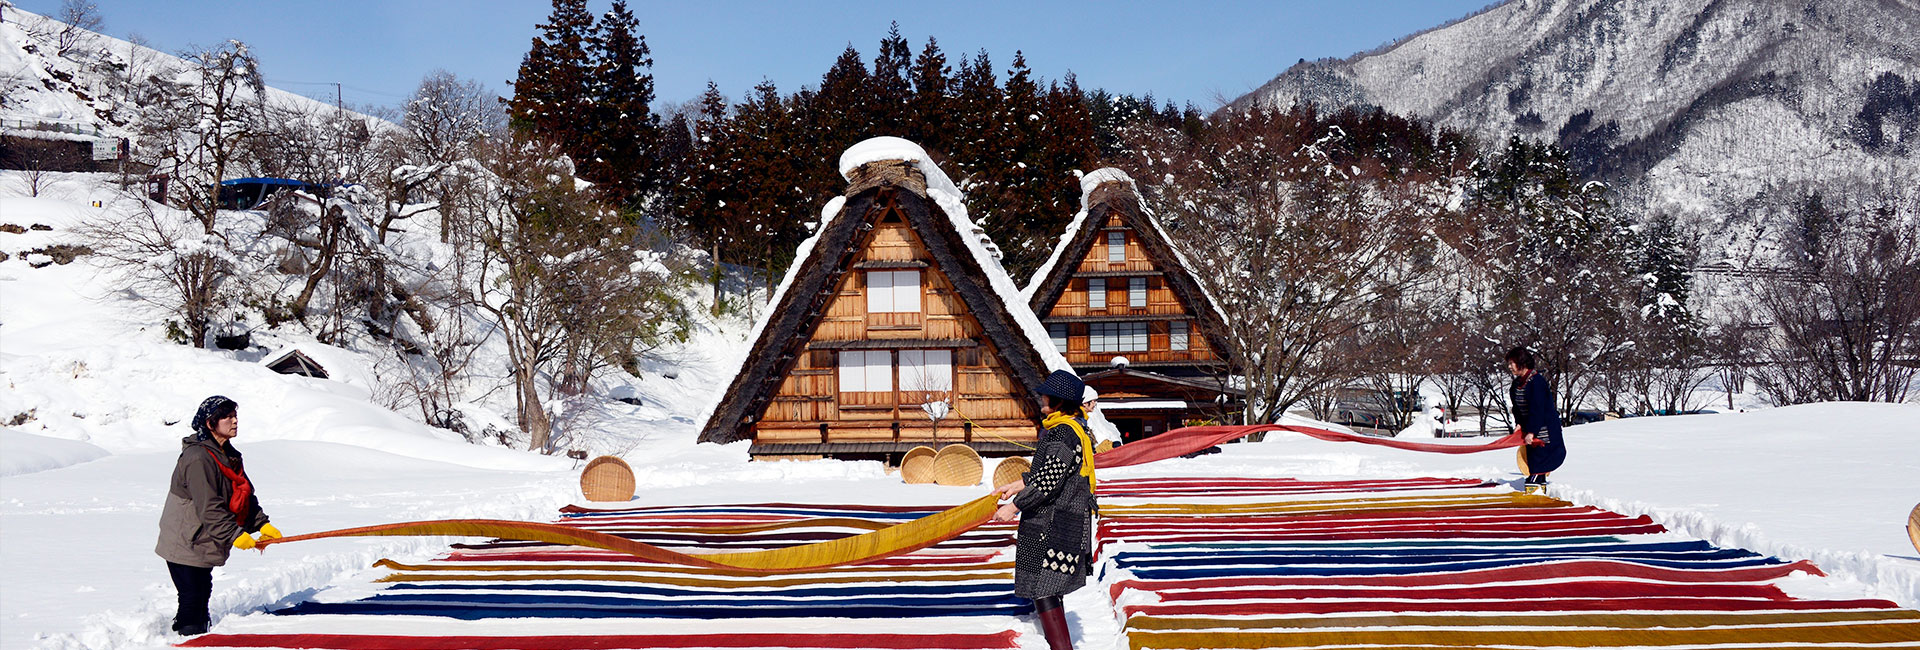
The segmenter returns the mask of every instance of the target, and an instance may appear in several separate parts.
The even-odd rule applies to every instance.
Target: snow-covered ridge
[[[1867,99],[1866,85],[1887,72],[1913,82],[1920,74],[1920,6],[1864,0],[1827,0],[1809,3],[1734,3],[1709,0],[1513,0],[1382,49],[1341,60],[1312,61],[1293,66],[1231,106],[1375,106],[1465,131],[1496,147],[1514,135],[1549,141],[1604,142],[1588,165],[1621,187],[1622,205],[1645,214],[1670,213],[1709,235],[1707,259],[1725,256],[1738,263],[1771,253],[1778,218],[1754,205],[1755,200],[1780,201],[1771,194],[1822,189],[1830,198],[1857,195],[1875,183],[1920,177],[1920,156],[1862,149],[1854,121]]]
[[[113,139],[132,136],[138,129],[136,107],[115,101],[120,88],[150,77],[189,69],[191,64],[175,55],[102,34],[84,31],[76,46],[60,57],[47,39],[34,34],[58,32],[64,25],[52,19],[0,2],[0,90],[6,97],[0,104],[0,131],[50,139]],[[338,109],[332,104],[268,86],[265,101],[271,106],[306,113],[330,113]],[[262,66],[270,71],[273,61],[262,61]],[[359,120],[372,117],[348,111]]]

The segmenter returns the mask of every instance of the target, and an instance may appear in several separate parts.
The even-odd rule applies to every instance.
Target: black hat
[[[207,398],[201,403],[191,424],[192,429],[197,433],[202,434],[208,433],[211,428],[211,422],[223,419],[237,411],[237,403],[233,400],[224,396],[216,395]]]
[[[1040,394],[1059,398],[1065,402],[1073,404],[1080,404],[1086,387],[1083,381],[1071,372],[1064,370],[1055,370],[1046,379],[1038,390]]]

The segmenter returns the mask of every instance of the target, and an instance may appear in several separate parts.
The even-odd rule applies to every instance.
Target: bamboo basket
[[[586,500],[601,502],[622,502],[631,500],[635,494],[635,478],[630,466],[620,459],[612,456],[602,456],[594,459],[585,466],[581,476],[581,491]]]
[[[1021,457],[1007,457],[999,462],[993,474],[993,486],[997,488],[1021,479],[1023,475],[1030,467],[1030,462]]]
[[[1112,440],[1104,440],[1095,444],[1094,451],[1096,454],[1103,453],[1110,450],[1115,446]]]
[[[1523,477],[1531,476],[1527,460],[1527,446],[1521,445],[1517,450],[1517,462],[1519,470]]]
[[[933,464],[933,474],[934,482],[941,485],[956,486],[968,486],[980,484],[983,474],[983,463],[979,454],[964,444],[951,444],[942,448],[935,456]]]
[[[1920,505],[1918,505],[1910,512],[1907,529],[1910,539],[1917,551],[1920,551]]]
[[[903,457],[900,466],[900,473],[906,483],[914,484],[934,482],[934,460],[937,453],[929,446],[922,445],[911,448]]]

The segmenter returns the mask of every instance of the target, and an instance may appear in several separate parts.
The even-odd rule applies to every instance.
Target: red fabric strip
[[[993,634],[720,634],[660,635],[476,636],[417,636],[317,634],[267,634],[205,635],[181,642],[180,647],[239,647],[306,648],[333,650],[596,650],[652,648],[866,648],[908,650],[926,648],[961,650],[1017,648],[1016,631],[1008,630]]]
[[[1323,587],[1275,587],[1157,592],[1161,602],[1206,601],[1254,599],[1420,599],[1441,600],[1532,598],[1754,598],[1770,600],[1787,600],[1786,594],[1776,587],[1766,584],[1698,584],[1652,583],[1602,580],[1538,584],[1460,587],[1327,588]]]
[[[1414,575],[1349,576],[1272,576],[1159,580],[1125,580],[1110,586],[1110,596],[1117,601],[1122,591],[1129,588],[1152,592],[1173,589],[1238,588],[1337,585],[1397,587],[1444,586],[1499,582],[1592,577],[1641,579],[1681,583],[1704,583],[1758,582],[1782,578],[1797,570],[1821,577],[1826,574],[1805,559],[1789,564],[1701,570],[1665,568],[1612,560],[1594,559]]]
[[[1567,599],[1531,600],[1449,601],[1445,600],[1411,601],[1369,600],[1301,602],[1252,602],[1126,606],[1124,616],[1144,615],[1203,615],[1208,616],[1375,612],[1458,611],[1468,612],[1518,611],[1537,612],[1564,611],[1628,611],[1632,610],[1717,611],[1815,610],[1824,609],[1895,609],[1898,605],[1889,601],[1868,599],[1846,600],[1795,600],[1777,601],[1713,598],[1571,598]]]

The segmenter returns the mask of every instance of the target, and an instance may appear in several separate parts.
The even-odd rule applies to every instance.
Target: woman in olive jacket
[[[1054,371],[1041,386],[1042,430],[1029,471],[1019,480],[996,489],[996,494],[1013,498],[995,513],[995,521],[1019,519],[1015,564],[1015,595],[1035,601],[1036,614],[1051,650],[1070,650],[1072,643],[1060,597],[1084,585],[1091,572],[1093,553],[1091,544],[1092,516],[1097,506],[1093,491],[1092,443],[1083,420],[1081,401],[1085,385],[1069,371]]]
[[[282,536],[262,510],[245,470],[241,453],[229,443],[237,434],[237,403],[223,396],[212,396],[202,402],[191,424],[196,434],[183,438],[160,521],[156,553],[165,560],[178,593],[178,605],[171,629],[188,636],[205,633],[210,623],[208,610],[213,567],[224,565],[233,548],[250,549],[256,546],[255,531],[265,540]]]

